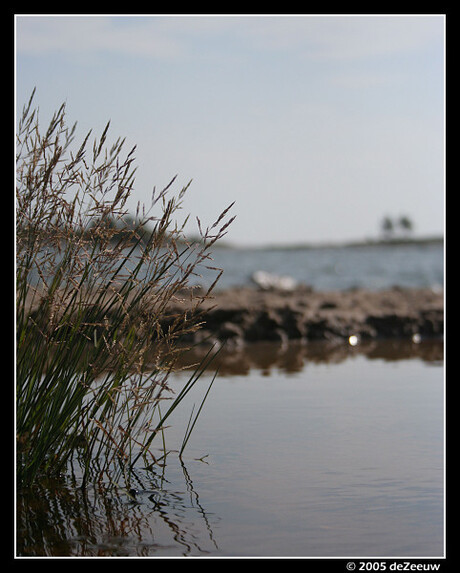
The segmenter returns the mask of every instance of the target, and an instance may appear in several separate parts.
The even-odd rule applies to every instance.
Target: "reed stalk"
[[[146,457],[156,436],[161,435],[164,422],[199,379],[201,368],[192,373],[184,389],[175,397],[168,385],[168,379],[180,354],[184,351],[184,337],[199,328],[202,320],[201,303],[209,296],[222,272],[216,269],[216,280],[209,290],[196,296],[189,280],[203,265],[210,268],[211,248],[226,232],[230,222],[227,208],[210,229],[201,230],[200,241],[188,241],[184,233],[184,223],[180,224],[175,219],[188,186],[172,196],[173,181],[159,193],[154,188],[150,208],[139,205],[134,218],[125,206],[135,183],[134,148],[124,153],[124,139],[108,145],[109,123],[90,148],[90,131],[79,147],[74,144],[76,126],[67,127],[64,104],[54,115],[44,133],[40,130],[38,111],[33,105],[34,92],[19,118],[17,127],[16,260],[16,387],[17,475],[19,483],[30,484],[39,476],[61,474],[71,461],[78,460],[84,471],[85,479],[106,473],[117,467],[125,472],[141,457]],[[195,303],[191,311],[177,312],[177,302],[190,297]],[[165,399],[170,405],[161,416],[160,405]],[[168,316],[168,307],[174,302],[175,316]]]

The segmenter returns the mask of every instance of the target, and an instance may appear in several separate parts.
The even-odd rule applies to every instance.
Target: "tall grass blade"
[[[181,352],[187,351],[181,339],[201,326],[201,304],[208,294],[194,296],[187,280],[210,258],[210,247],[225,233],[229,223],[224,221],[228,208],[202,237],[202,242],[191,244],[175,219],[188,185],[173,196],[169,196],[175,178],[159,193],[153,193],[151,207],[139,209],[134,219],[125,208],[134,184],[134,147],[123,157],[124,139],[118,138],[112,146],[108,145],[110,121],[88,155],[90,133],[73,149],[76,126],[66,127],[64,104],[60,107],[42,133],[37,109],[32,109],[35,89],[19,120],[17,132],[16,251],[16,387],[17,476],[19,483],[29,484],[42,475],[59,474],[75,459],[80,462],[86,478],[105,475],[115,467],[130,468],[148,452],[156,435],[163,432],[164,423],[196,384],[212,356],[211,350],[164,414],[159,403],[169,397],[168,379]],[[194,300],[193,310],[170,317],[167,310],[177,294],[188,289]],[[185,447],[205,401],[191,420],[181,450]]]

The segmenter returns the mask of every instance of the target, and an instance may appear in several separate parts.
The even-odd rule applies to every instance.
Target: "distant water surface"
[[[339,290],[357,287],[373,289],[382,289],[394,286],[413,287],[442,287],[444,280],[444,249],[441,243],[416,243],[396,245],[377,245],[288,249],[234,249],[216,248],[213,252],[213,265],[222,268],[224,272],[218,284],[219,288],[224,288],[249,284],[253,273],[260,270],[279,275],[289,276],[301,283],[312,286],[316,290]],[[216,274],[209,274],[203,269],[201,282],[208,285]]]
[[[444,282],[444,246],[439,242],[391,245],[383,244],[341,247],[277,248],[223,248],[215,247],[211,254],[212,258],[198,265],[188,280],[189,285],[199,284],[207,288],[213,284],[218,274],[215,268],[224,270],[215,288],[222,289],[237,286],[253,285],[252,278],[256,271],[263,271],[270,274],[289,277],[302,284],[310,286],[319,291],[358,288],[377,290],[398,286],[405,287],[442,289]],[[186,259],[171,267],[171,274],[176,273],[175,279],[181,275],[180,266],[189,264],[194,258],[193,253],[185,252]],[[40,282],[38,273],[33,269],[30,276],[31,283]],[[127,269],[137,264],[136,251],[134,259],[126,264]],[[46,250],[42,256],[48,256]]]

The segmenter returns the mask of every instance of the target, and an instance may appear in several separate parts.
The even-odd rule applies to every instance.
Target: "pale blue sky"
[[[442,234],[444,227],[444,51],[445,19],[443,15],[370,16],[246,15],[170,16],[16,15],[16,79],[17,103],[19,112],[35,86],[43,124],[64,100],[70,124],[77,120],[81,138],[91,127],[99,134],[110,118],[112,139],[126,135],[128,148],[137,143],[137,173],[133,209],[138,200],[149,203],[152,187],[162,188],[177,173],[176,190],[193,179],[184,204],[184,215],[199,216],[204,225],[211,224],[224,207],[236,200],[232,213],[237,216],[226,239],[238,245],[339,241],[377,237],[383,216],[409,215],[418,235]]]

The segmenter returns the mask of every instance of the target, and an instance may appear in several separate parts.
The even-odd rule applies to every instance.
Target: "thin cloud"
[[[17,16],[17,48],[20,53],[37,55],[54,52],[78,55],[103,52],[158,59],[172,59],[190,57],[196,50],[205,49],[210,40],[225,39],[237,50],[262,52],[295,52],[300,57],[321,61],[343,61],[416,50],[443,36],[444,16],[314,16],[310,15],[282,16],[135,16]]]
[[[123,54],[147,58],[166,59],[173,59],[185,54],[184,48],[174,35],[164,30],[151,18],[126,19],[124,23],[115,17],[97,16],[53,16],[49,17],[33,16],[18,17],[17,24],[17,51],[22,55],[41,55],[53,53],[58,53],[79,56],[90,54],[106,53],[111,54]]]

